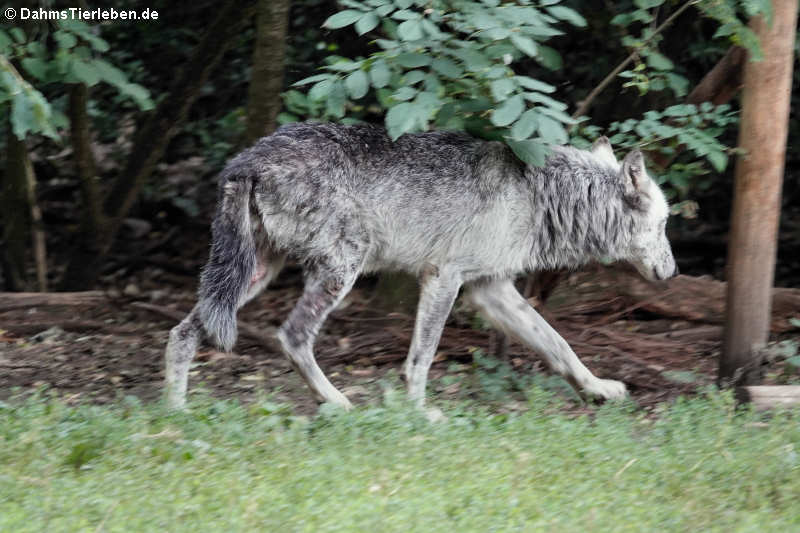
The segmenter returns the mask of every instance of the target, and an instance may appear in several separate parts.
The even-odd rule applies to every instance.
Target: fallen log
[[[103,302],[107,299],[107,295],[102,291],[83,291],[81,292],[54,292],[50,293],[42,292],[4,292],[0,293],[0,312],[33,307],[60,306],[88,306],[97,305]]]
[[[682,275],[663,282],[649,282],[630,269],[618,268],[603,268],[580,275],[574,287],[560,286],[551,299],[554,305],[550,310],[557,315],[566,316],[580,312],[581,308],[590,307],[594,313],[600,312],[599,308],[606,302],[606,310],[612,307],[611,295],[621,296],[625,303],[624,314],[634,310],[646,311],[659,316],[720,325],[725,321],[726,283],[708,278]],[[800,289],[782,288],[773,288],[771,332],[781,333],[797,329],[789,320],[800,316]],[[605,287],[604,291],[597,291],[595,287]],[[613,318],[619,318],[622,314],[616,313]],[[592,286],[584,288],[584,284]]]
[[[768,386],[745,386],[736,388],[735,395],[738,401],[742,403],[751,403],[756,409],[760,410],[783,407],[791,407],[800,405],[800,386],[794,385],[789,385],[781,386],[772,385]]]

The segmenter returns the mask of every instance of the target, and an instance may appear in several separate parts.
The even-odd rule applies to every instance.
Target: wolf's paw
[[[605,400],[615,400],[625,398],[627,395],[627,389],[624,383],[614,380],[602,379],[598,379],[589,386],[584,389],[587,394]]]

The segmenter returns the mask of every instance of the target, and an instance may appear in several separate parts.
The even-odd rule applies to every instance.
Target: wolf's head
[[[642,276],[651,280],[662,280],[678,275],[678,270],[665,231],[669,210],[668,204],[658,184],[648,175],[642,153],[638,150],[631,151],[621,163],[617,163],[607,138],[602,138],[591,148],[595,156],[606,161],[614,167],[619,169],[619,177],[624,186],[623,201],[630,210],[632,234],[626,250],[620,250],[618,258],[634,265]]]

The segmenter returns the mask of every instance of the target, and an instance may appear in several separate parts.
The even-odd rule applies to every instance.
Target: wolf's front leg
[[[552,370],[565,377],[581,396],[585,394],[606,399],[623,398],[626,394],[626,386],[618,381],[597,378],[581,362],[565,340],[542,318],[516,289],[510,279],[483,283],[477,283],[470,288],[470,300],[496,327],[513,336],[532,349],[543,358]]]
[[[461,276],[457,273],[431,266],[426,268],[421,277],[421,292],[415,322],[415,327],[408,356],[404,368],[407,381],[409,397],[420,407],[424,406],[426,385],[428,372],[434,358],[444,325],[456,298],[461,284]]]
[[[188,380],[188,373],[191,362],[195,356],[201,337],[204,333],[201,323],[194,310],[170,331],[168,344],[166,349],[165,358],[166,367],[165,372],[166,400],[169,407],[175,409],[180,409],[185,406]]]

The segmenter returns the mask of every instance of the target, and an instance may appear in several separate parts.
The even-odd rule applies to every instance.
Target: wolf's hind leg
[[[470,298],[473,304],[497,327],[516,338],[532,349],[543,358],[551,369],[566,378],[580,396],[586,394],[606,399],[620,398],[626,396],[626,386],[618,381],[597,378],[581,362],[565,340],[542,318],[515,288],[511,279],[491,282],[474,284],[470,290]]]
[[[351,289],[358,275],[358,271],[351,271],[343,274],[325,271],[321,268],[308,276],[303,294],[287,319],[279,329],[277,337],[285,354],[296,371],[300,374],[314,394],[318,401],[337,404],[347,408],[351,407],[349,400],[331,384],[318,365],[313,354],[313,345],[320,328],[329,314]]]
[[[198,316],[198,310],[196,306],[181,322],[170,331],[168,343],[165,354],[165,380],[167,405],[174,409],[180,409],[185,406],[188,383],[188,373],[191,362],[196,354],[199,344],[205,336],[205,331]],[[239,304],[239,308],[259,294],[280,271],[285,261],[285,254],[265,253],[261,255],[246,295]]]
[[[198,345],[204,335],[203,325],[197,315],[196,306],[181,322],[170,331],[168,343],[165,354],[165,381],[167,406],[173,409],[181,409],[185,406],[188,381],[188,373],[190,364],[196,353]]]
[[[410,399],[420,407],[424,406],[427,377],[447,318],[458,293],[461,283],[460,275],[431,267],[422,274],[420,297],[415,322],[415,326],[410,348],[404,367]]]

